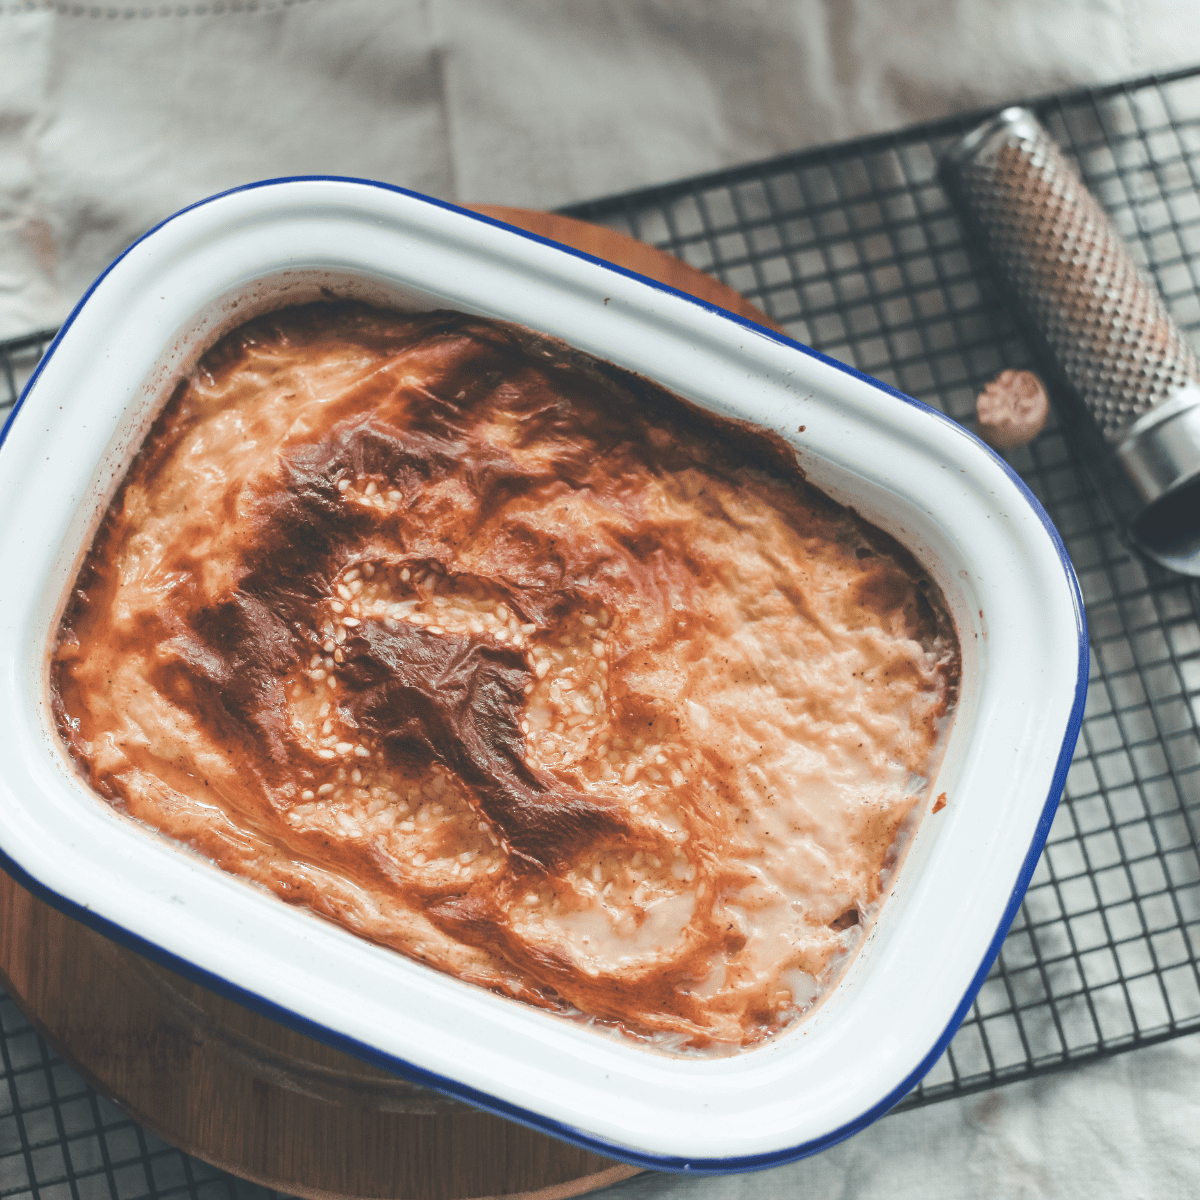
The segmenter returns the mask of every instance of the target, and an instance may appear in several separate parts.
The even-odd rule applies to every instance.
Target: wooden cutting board
[[[162,1139],[205,1161],[260,1184],[304,1197],[445,1200],[500,1196],[547,1200],[577,1196],[637,1174],[637,1170],[439,1096],[312,1040],[162,968],[57,912],[0,871],[0,979],[34,1026],[93,1086]],[[639,272],[767,325],[771,321],[731,289],[678,260],[621,234],[554,214],[482,205],[479,211]]]

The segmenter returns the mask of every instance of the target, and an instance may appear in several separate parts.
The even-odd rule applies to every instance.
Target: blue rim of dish
[[[466,208],[395,185],[360,178],[318,175],[267,179],[235,187],[188,205],[157,224],[118,255],[89,286],[46,350],[0,431],[1,448],[16,416],[60,342],[97,287],[132,250],[174,220],[188,212],[239,193],[288,184],[328,183],[359,185],[398,194],[510,232],[684,300],[759,335],[796,350],[927,413],[982,446],[1000,466],[1035,513],[1053,543],[1071,593],[1076,618],[1079,652],[1075,697],[1046,800],[1031,843],[995,933],[961,1001],[936,1043],[902,1082],[855,1119],[821,1137],[794,1147],[754,1155],[713,1159],[651,1154],[611,1143],[399,1059],[302,1016],[188,962],[44,886],[0,849],[0,865],[26,888],[58,910],[123,945],[252,1010],[364,1060],[501,1117],[607,1157],[648,1169],[691,1175],[719,1175],[763,1170],[790,1163],[825,1150],[861,1131],[891,1109],[918,1083],[942,1054],[970,1008],[1000,950],[1048,837],[1082,724],[1089,672],[1089,646],[1085,611],[1074,568],[1056,527],[1027,485],[1004,459],[937,409],[793,339],[694,296],[613,263]]]

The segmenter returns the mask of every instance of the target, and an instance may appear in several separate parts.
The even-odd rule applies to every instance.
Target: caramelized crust
[[[806,484],[781,442],[706,415],[647,381],[521,328],[447,312],[408,316],[337,302],[275,312],[226,335],[168,402],[101,525],[63,620],[51,675],[60,732],[93,786],[116,807],[240,874],[369,938],[464,979],[541,1006],[581,1015],[666,1048],[752,1045],[811,1008],[863,936],[932,771],[958,678],[958,644],[937,588],[897,543]]]

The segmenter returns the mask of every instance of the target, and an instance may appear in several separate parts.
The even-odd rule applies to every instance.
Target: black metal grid
[[[1057,524],[1079,573],[1091,628],[1092,676],[1083,730],[1058,816],[1021,911],[976,1004],[945,1055],[904,1105],[922,1104],[1200,1030],[1200,588],[1138,560],[1123,545],[1098,491],[1054,418],[1045,434],[1011,460]],[[1002,368],[1031,365],[1030,352],[969,249],[936,173],[941,151],[985,116],[980,113],[574,207],[570,214],[632,233],[721,278],[759,305],[796,337],[971,424],[977,391]],[[1192,339],[1200,343],[1200,67],[1189,71],[1036,100],[1031,106],[1071,155]],[[77,1200],[226,1193],[232,1200],[264,1193],[164,1146],[86,1088],[4,1000],[0,1005],[5,1092],[0,1093],[0,1200],[25,1194]],[[0,344],[0,413],[9,407],[51,335]]]
[[[41,1038],[9,997],[0,992],[0,1064],[4,1073],[0,1094],[0,1196],[7,1200],[257,1200],[273,1200],[277,1193],[232,1177],[167,1145],[90,1088]]]
[[[1021,911],[976,1004],[946,1053],[905,1105],[919,1105],[1200,1029],[1200,593],[1195,585],[1143,563],[1125,548],[1095,486],[1055,418],[1045,434],[1010,460],[1047,509],[1065,540],[1083,587],[1091,634],[1092,674],[1084,725],[1060,810]],[[661,247],[730,283],[799,339],[971,424],[977,392],[1003,368],[1037,365],[979,262],[974,260],[936,170],[944,149],[990,114],[981,113],[574,207],[570,214],[617,228]],[[1042,99],[1029,105],[1069,153],[1194,342],[1200,332],[1200,74],[1200,69]]]
[[[7,417],[8,413],[31,376],[36,366],[57,331],[51,329],[0,342],[0,425]]]

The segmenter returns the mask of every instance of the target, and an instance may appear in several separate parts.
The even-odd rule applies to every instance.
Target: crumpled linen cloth
[[[1193,0],[553,0],[109,0],[48,3],[0,1],[0,339],[59,323],[105,264],[144,231],[189,202],[250,180],[293,174],[343,174],[384,180],[453,200],[550,207],[1049,91],[1200,62],[1200,6]],[[1098,1064],[889,1118],[820,1156],[764,1173],[708,1179],[645,1175],[605,1192],[613,1200],[652,1196],[723,1200],[782,1196],[946,1200],[984,1196],[1055,1200],[1200,1196],[1200,1038],[1190,1037]]]
[[[59,323],[101,268],[135,237],[189,202],[253,179],[308,173],[366,176],[453,200],[517,204],[547,208],[1033,94],[1200,61],[1200,8],[1190,0],[641,0],[0,0],[0,338]]]

